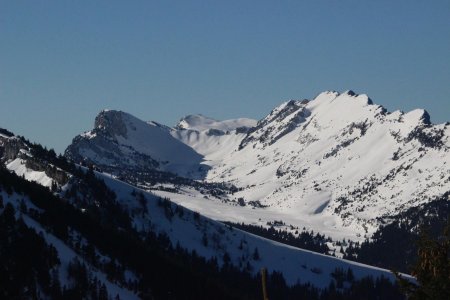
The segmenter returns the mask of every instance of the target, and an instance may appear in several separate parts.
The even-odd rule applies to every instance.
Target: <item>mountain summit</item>
[[[204,116],[200,114],[195,115],[190,115],[186,116],[179,121],[175,128],[178,129],[186,129],[191,130],[202,131],[211,129],[216,130],[220,130],[225,132],[235,130],[242,127],[252,127],[256,125],[256,121],[252,119],[243,118],[220,121],[210,118]]]

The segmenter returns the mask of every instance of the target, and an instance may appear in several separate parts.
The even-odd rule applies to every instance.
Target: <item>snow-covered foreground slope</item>
[[[266,267],[270,271],[281,271],[289,284],[302,283],[308,282],[315,286],[323,288],[327,287],[332,279],[331,274],[338,268],[345,270],[350,268],[357,279],[367,276],[394,278],[390,271],[300,249],[282,244],[244,232],[197,214],[192,211],[171,203],[142,190],[138,190],[134,187],[103,174],[99,173],[109,187],[114,190],[121,202],[127,207],[134,217],[135,227],[142,230],[152,230],[166,233],[174,245],[178,244],[182,247],[191,251],[195,250],[198,255],[208,258],[217,257],[219,265],[224,263],[224,255],[228,255],[232,264],[255,273],[259,272],[261,267]],[[143,196],[146,200],[144,205],[138,199]],[[259,258],[255,260],[254,255],[255,251],[259,254]]]
[[[390,271],[315,253],[282,244],[241,231],[190,210],[167,200],[118,180],[112,176],[102,173],[97,173],[98,177],[104,180],[106,186],[115,192],[115,198],[131,217],[133,227],[145,237],[148,232],[165,234],[172,243],[208,259],[216,259],[219,265],[229,263],[241,269],[255,274],[264,266],[270,271],[277,271],[282,273],[288,284],[309,283],[316,287],[323,288],[328,287],[336,270],[351,270],[355,279],[360,279],[366,276],[394,278]],[[37,207],[23,195],[12,195],[2,192],[3,199],[14,204],[17,210],[24,211],[23,217],[27,225],[42,233],[47,242],[55,246],[61,259],[59,274],[62,283],[66,277],[67,264],[76,257],[83,262],[82,257],[73,250],[72,246],[63,242],[50,233],[31,216],[32,211],[40,211]],[[31,180],[35,171],[33,167],[43,168],[42,158],[34,157],[30,153],[37,153],[36,149],[28,152],[26,143],[22,141],[14,151],[4,151],[2,158],[4,164],[9,165],[16,160],[17,153],[27,153],[25,167],[9,169]],[[83,206],[89,205],[85,202],[93,196],[81,184],[73,191],[72,186],[76,186],[77,178],[71,177],[64,186],[58,186],[60,194],[65,196],[67,200],[84,213]],[[187,201],[183,205],[191,207],[186,194],[191,193],[200,207],[202,199],[207,206],[218,201],[201,198],[197,190],[190,188],[178,194],[159,191],[160,195],[172,197],[176,202]],[[126,289],[108,281],[103,273],[90,266],[92,273],[107,286],[110,293],[118,293],[130,298],[135,296]],[[221,206],[236,208],[235,212],[224,210],[218,205],[214,217],[220,220],[219,213],[226,213],[230,219],[233,213],[240,214],[237,206]],[[3,140],[3,150],[11,146],[16,140]],[[243,207],[248,215],[259,210]],[[67,239],[78,240],[83,244],[83,236]],[[98,253],[101,260],[109,261],[109,258]],[[96,201],[98,208],[108,204]],[[69,228],[69,235],[78,235],[73,230]],[[78,197],[83,189],[86,194],[82,198]],[[215,207],[211,206],[206,211],[213,212]],[[35,164],[40,160],[42,164]]]
[[[313,100],[292,100],[279,105],[267,116],[258,122],[248,119],[218,121],[199,115],[184,117],[175,128],[158,127],[164,133],[187,146],[197,159],[189,160],[189,167],[183,164],[185,148],[171,141],[168,145],[167,153],[179,152],[179,162],[165,164],[152,163],[146,155],[154,155],[160,147],[160,139],[153,139],[153,132],[131,136],[120,135],[120,145],[128,145],[134,149],[130,155],[127,151],[120,152],[120,159],[109,160],[110,154],[95,149],[114,148],[117,143],[108,139],[96,140],[92,132],[76,138],[66,153],[71,158],[76,157],[104,167],[105,171],[120,175],[125,162],[146,169],[172,170],[181,175],[214,183],[224,183],[238,188],[227,194],[209,198],[187,187],[180,188],[175,184],[176,193],[171,195],[166,191],[160,193],[218,220],[242,221],[265,226],[268,221],[281,220],[288,225],[315,230],[337,239],[346,238],[361,240],[369,236],[384,222],[407,209],[433,200],[440,197],[450,190],[450,123],[436,125],[430,124],[430,117],[425,110],[416,110],[406,113],[398,111],[389,113],[381,106],[375,104],[365,95],[358,95],[349,91],[344,93],[330,92],[321,93]],[[116,131],[122,122],[109,118],[110,122],[103,122],[102,132]],[[152,187],[145,184],[146,178],[141,177],[142,186]],[[162,182],[167,188],[175,185]],[[135,177],[139,179],[139,172],[134,172]],[[89,147],[84,148],[84,143],[89,143]],[[141,160],[135,158],[144,155]]]
[[[120,299],[140,299],[137,295],[131,291],[107,279],[107,275],[93,266],[69,246],[49,232],[42,225],[32,218],[27,213],[23,213],[23,206],[25,206],[27,211],[29,209],[40,211],[28,198],[16,193],[9,194],[3,191],[0,194],[5,204],[3,205],[12,204],[16,211],[16,218],[18,217],[22,218],[26,225],[30,228],[34,229],[36,233],[43,237],[47,244],[55,247],[60,263],[57,268],[57,272],[61,287],[69,288],[74,284],[68,273],[68,265],[76,260],[87,266],[90,276],[94,276],[100,283],[105,285],[109,294],[114,296],[119,295]]]

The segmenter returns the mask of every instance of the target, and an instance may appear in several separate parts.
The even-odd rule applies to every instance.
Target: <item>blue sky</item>
[[[428,110],[436,123],[450,121],[450,1],[365,1],[359,0],[269,1],[47,1],[0,0],[0,126],[62,152],[75,135],[92,127],[95,116],[103,108],[124,110],[145,120],[153,120],[173,126],[184,114],[199,113],[218,119],[240,117],[261,118],[284,100],[311,98],[322,91],[351,89],[358,93],[366,93],[376,102],[391,110],[401,109],[405,111],[420,107]]]

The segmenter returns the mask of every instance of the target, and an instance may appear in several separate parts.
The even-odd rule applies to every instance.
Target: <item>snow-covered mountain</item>
[[[177,129],[195,130],[201,132],[207,130],[216,130],[221,131],[224,133],[235,130],[239,128],[245,129],[246,128],[250,128],[255,126],[257,122],[256,120],[245,118],[234,119],[222,121],[215,120],[211,118],[206,117],[200,114],[195,115],[189,115],[182,118],[176,126]]]
[[[221,122],[199,115],[185,117],[172,129],[162,126],[156,126],[170,141],[169,136],[189,147],[190,152],[175,142],[170,142],[167,153],[181,152],[175,164],[170,164],[171,158],[166,156],[169,168],[163,165],[143,163],[145,167],[172,171],[184,176],[203,179],[211,183],[225,183],[236,188],[232,191],[206,201],[198,189],[186,187],[176,193],[165,191],[156,192],[215,219],[243,222],[263,225],[274,220],[282,220],[287,224],[316,230],[336,238],[350,238],[356,240],[368,237],[381,224],[404,210],[438,198],[450,190],[450,123],[436,125],[430,124],[430,117],[425,110],[416,110],[406,113],[400,111],[388,112],[382,106],[374,104],[368,96],[348,91],[341,94],[334,92],[323,92],[312,100],[292,100],[284,103],[272,110],[269,115],[257,122],[247,119],[230,120]],[[150,155],[156,162],[161,144],[152,131],[138,130],[139,134],[132,135],[112,134],[121,138],[116,140],[103,137],[105,133],[116,132],[121,122],[111,118],[109,122],[97,122],[94,131],[77,137],[65,154],[71,158],[85,159],[98,165],[112,166],[117,163],[106,160],[102,152],[93,149],[108,149],[125,145],[132,148],[131,155],[126,151],[120,152],[121,160],[130,160],[136,165],[140,165],[135,156]],[[183,166],[184,152],[196,158],[195,166],[204,172],[201,177],[195,172],[176,167]],[[102,112],[97,119],[112,112]],[[96,138],[99,131],[103,133],[101,139]],[[127,114],[127,119],[136,120]],[[127,132],[132,131],[127,124]]]
[[[94,129],[77,136],[65,152],[66,156],[77,162],[83,161],[105,167],[127,169],[131,169],[137,172],[149,169],[157,169],[176,172],[186,176],[193,172],[198,172],[199,165],[202,160],[202,156],[170,135],[170,129],[155,122],[144,122],[122,111],[104,110],[96,117]]]
[[[214,120],[200,115],[188,115],[180,120],[179,122],[171,132],[172,136],[194,149],[198,153],[202,155],[204,159],[210,162],[204,161],[203,164],[212,165],[211,161],[219,161],[225,156],[234,151],[236,147],[245,136],[247,132],[257,124],[257,120],[243,118],[221,121]]]

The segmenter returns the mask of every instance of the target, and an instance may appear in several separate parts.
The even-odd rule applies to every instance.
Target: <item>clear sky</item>
[[[92,128],[95,116],[103,108],[124,110],[144,120],[153,120],[172,126],[184,115],[199,113],[218,119],[241,117],[261,118],[284,100],[310,98],[325,90],[343,91],[348,89],[367,94],[377,103],[391,110],[399,109],[407,111],[417,107],[428,109],[435,124],[450,120],[450,0],[366,1],[362,0],[258,1],[235,0],[219,1],[82,1],[41,1],[0,0],[0,126],[62,152],[76,134]]]

